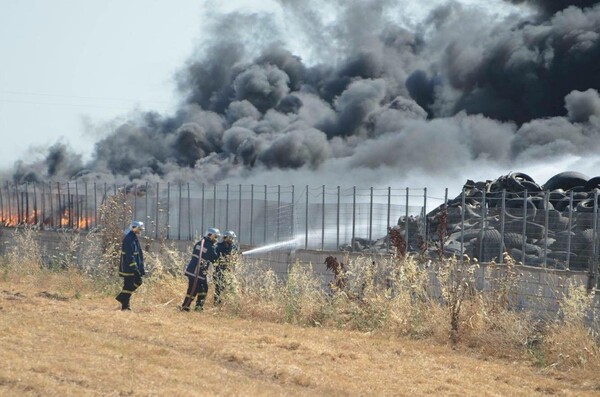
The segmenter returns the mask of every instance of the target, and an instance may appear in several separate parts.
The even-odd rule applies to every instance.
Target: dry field
[[[432,396],[600,396],[600,379],[593,366],[566,370],[536,367],[524,360],[512,361],[488,357],[462,346],[455,351],[443,343],[328,328],[311,328],[234,318],[210,306],[202,313],[182,313],[177,310],[178,299],[157,304],[133,296],[133,312],[121,312],[111,296],[84,289],[65,288],[65,275],[50,275],[42,280],[38,277],[10,277],[5,274],[0,284],[0,395],[5,396],[192,396]]]

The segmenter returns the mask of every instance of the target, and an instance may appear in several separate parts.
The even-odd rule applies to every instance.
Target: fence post
[[[408,251],[409,245],[409,189],[407,186],[406,191],[406,196],[405,201],[406,199],[405,218],[405,241],[407,249]]]
[[[543,263],[543,267],[546,268],[547,266],[547,260],[548,240],[549,218],[549,196],[550,192],[546,191],[544,195],[544,207],[545,211],[544,216],[544,232]]]
[[[479,242],[479,247],[478,258],[480,263],[484,263],[484,244],[486,224],[486,214],[485,210],[486,204],[486,194],[485,190],[482,191],[481,212],[481,222]]]
[[[88,190],[88,186],[87,182],[84,182],[85,202],[85,227],[86,231],[89,230],[89,209]]]
[[[465,230],[464,225],[465,221],[466,203],[465,192],[465,188],[464,185],[461,191],[461,204],[462,208],[461,213],[461,230],[460,241],[461,261],[461,265],[464,261],[464,232]]]
[[[355,231],[356,225],[356,186],[353,186],[353,191],[352,212],[352,227],[351,248],[352,253],[354,250]]]
[[[53,189],[53,185],[52,181],[49,181],[48,184],[49,207],[50,215],[49,213],[48,217],[50,220],[50,227],[55,228],[55,213],[54,208]]]
[[[15,181],[15,188],[17,207],[17,218],[18,224],[22,224],[22,206],[23,208],[22,201],[22,195],[20,194],[19,187]]]
[[[213,226],[211,227],[216,227],[217,223],[216,219],[216,215],[217,197],[217,185],[215,182],[213,185]]]
[[[527,204],[528,196],[527,189],[525,189],[523,193],[523,217],[522,240],[522,264],[525,265],[526,263],[525,257],[526,253],[526,239],[527,233],[526,235],[527,223]]]
[[[281,187],[279,184],[277,187],[277,213],[276,218],[276,241],[283,241],[280,237],[280,217],[281,197]]]
[[[34,224],[37,225],[38,223],[38,214],[37,199],[37,195],[36,184],[37,183],[33,182],[33,197],[34,217]]]
[[[250,244],[252,247],[254,243],[253,238],[253,210],[254,204],[253,206],[254,198],[254,184],[251,184],[251,188],[250,209]]]
[[[73,197],[70,191],[70,182],[67,182],[67,200],[68,212],[69,216],[68,218],[69,224],[69,228],[74,228],[73,223],[73,216],[74,208],[73,201],[74,203]]]
[[[138,219],[137,216],[137,183],[134,183],[133,189],[134,191],[134,200],[133,217],[134,219]]]
[[[167,209],[166,214],[167,215],[166,222],[166,239],[169,240],[170,238],[170,231],[171,227],[170,222],[170,182],[167,182],[167,201],[166,205]]]
[[[225,217],[225,229],[228,230],[229,230],[229,184],[226,184],[226,190]]]
[[[63,227],[62,216],[63,207],[61,197],[60,186],[60,182],[57,182],[57,187],[58,207],[57,213],[58,219],[58,227],[61,228]]]
[[[305,249],[309,248],[308,247],[308,229],[309,206],[309,187],[310,186],[306,185],[306,193],[305,214]]]
[[[391,213],[391,187],[388,186],[388,192],[387,211],[387,216],[386,231],[386,235],[388,235],[388,228],[390,227]],[[388,238],[387,241],[387,248],[389,251],[390,247],[390,238]]]
[[[571,230],[572,226],[573,208],[573,199],[574,195],[572,190],[570,191],[569,202],[569,211],[567,235],[567,257],[566,266],[567,270],[571,269],[570,268],[571,243]]]
[[[187,185],[187,189],[188,211],[188,235],[187,240],[192,240],[192,211],[191,202],[190,185],[188,181]]]
[[[22,214],[23,208],[22,195],[20,191],[19,187],[16,182],[15,185],[15,197],[16,201],[17,219],[17,223],[18,225],[22,223]]]
[[[11,198],[9,182],[7,180],[6,187],[7,192],[8,210],[8,216],[9,222],[13,223],[12,222],[12,217]]]
[[[43,182],[41,182],[42,192],[41,190],[40,197],[40,218],[41,216],[40,224],[44,225],[44,219],[46,219],[45,214],[46,216],[46,198],[45,200],[46,184]],[[2,188],[0,188],[0,208],[2,205]]]
[[[597,220],[598,216],[598,189],[595,189],[594,193],[593,224],[593,238],[592,259],[589,264],[588,281],[587,285],[587,289],[588,293],[592,291],[597,285],[597,253],[598,224]]]
[[[268,207],[267,206],[267,190],[268,188],[266,184],[264,186],[264,222],[263,240],[263,244],[267,244],[267,226],[268,222],[267,211]]]
[[[76,225],[77,229],[80,229],[81,220],[82,216],[82,203],[79,196],[78,186],[78,182],[76,180],[75,184],[75,188],[76,206]]]
[[[3,224],[5,222],[4,209],[4,203],[3,199],[2,188],[0,184],[0,220]],[[42,185],[43,186],[44,186],[43,182]]]
[[[148,209],[149,206],[148,201],[149,183],[147,181],[145,184],[145,193],[144,191],[145,199],[145,207],[144,218],[144,222],[148,222],[149,218]]]
[[[28,188],[29,182],[26,182],[25,187],[25,207],[24,216],[25,224],[29,224],[30,218],[29,199],[29,195]]]
[[[201,197],[202,195],[201,204],[201,224],[200,237],[204,236],[205,226],[204,218],[205,206],[205,184],[203,181],[201,189]]]
[[[178,240],[181,240],[181,222],[182,202],[182,186],[181,182],[178,182],[179,199],[178,202]]]
[[[160,186],[158,181],[156,184],[156,202],[155,221],[155,239],[158,239],[159,231],[159,186]]]
[[[238,233],[241,237],[241,229],[242,209],[242,186],[243,185],[239,184],[239,191],[238,214]]]
[[[506,193],[506,189],[503,189],[502,192],[501,200],[502,200],[501,204],[500,225],[500,230],[501,240],[499,256],[499,263],[503,262],[504,247],[505,239],[505,212],[506,208],[505,205]]]
[[[428,249],[428,231],[427,210],[427,188],[424,188],[424,192],[423,195],[424,199],[423,208],[423,215],[424,233],[424,237],[425,251],[429,250]]]
[[[321,250],[324,250],[324,246],[325,228],[325,185],[322,185],[322,231],[321,246]]]
[[[337,203],[336,226],[337,231],[336,232],[336,249],[339,249],[340,229],[340,186],[337,186]]]
[[[97,212],[97,185],[95,181],[94,184],[94,225],[95,227],[98,223]],[[52,195],[50,192],[50,196],[51,212],[52,210]],[[51,190],[51,185],[50,188]]]
[[[370,187],[370,197],[369,216],[369,244],[371,244],[372,240],[372,235],[373,215],[373,187]]]
[[[295,216],[294,218],[295,212],[295,185],[291,185],[291,216],[291,237],[295,239]]]

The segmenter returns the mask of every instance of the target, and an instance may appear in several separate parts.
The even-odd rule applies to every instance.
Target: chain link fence
[[[18,185],[5,184],[0,189],[0,221],[4,226],[37,225],[45,229],[91,230],[99,225],[99,209],[108,197],[121,192],[132,209],[134,219],[146,221],[146,234],[158,238],[185,240],[194,240],[210,227],[236,231],[241,243],[252,247],[293,240],[301,247],[313,249],[337,249],[341,246],[351,246],[355,240],[366,243],[386,237],[388,226],[396,225],[402,216],[421,217],[427,200],[426,189],[356,188],[295,186],[178,184],[164,183],[137,185],[114,185],[74,182],[53,182]],[[437,205],[444,201],[437,199]]]
[[[182,240],[196,240],[209,227],[235,231],[241,245],[249,248],[285,245],[300,249],[379,253],[390,252],[389,227],[398,229],[406,242],[408,251],[434,255],[432,251],[439,250],[439,239],[444,238],[443,246],[447,255],[468,255],[482,262],[501,261],[505,252],[524,265],[546,268],[588,271],[591,282],[596,286],[598,269],[598,190],[582,194],[574,191],[558,195],[553,192],[516,192],[510,189],[490,190],[488,186],[465,186],[457,197],[449,200],[447,188],[443,197],[431,196],[426,188],[373,188],[314,186],[249,185],[170,183],[115,185],[75,182],[49,182],[18,185],[7,183],[0,187],[0,221],[3,226],[38,225],[41,229],[87,231],[99,227],[99,209],[110,196],[121,193],[132,210],[133,218],[146,222],[146,235],[157,239]],[[440,213],[446,214],[444,224],[440,223]]]

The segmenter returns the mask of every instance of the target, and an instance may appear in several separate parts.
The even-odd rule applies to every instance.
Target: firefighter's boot
[[[184,311],[189,312],[190,310],[190,305],[193,299],[188,296],[186,296],[183,301],[182,305],[181,306],[181,311]]]
[[[131,295],[121,292],[115,299],[121,303],[121,310],[131,310],[129,304]]]
[[[206,298],[206,293],[205,293],[202,292],[198,294],[196,302],[195,311],[202,311],[203,309]]]

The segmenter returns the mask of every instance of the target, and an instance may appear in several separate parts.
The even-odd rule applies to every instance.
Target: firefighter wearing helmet
[[[140,221],[133,221],[130,225],[129,230],[122,242],[122,248],[119,269],[119,276],[123,277],[124,282],[122,290],[115,299],[121,303],[121,310],[130,310],[130,302],[131,296],[142,284],[142,278],[145,274],[144,262],[142,249],[139,243],[138,237],[144,229],[144,223]]]
[[[216,244],[221,234],[219,229],[215,228],[209,228],[202,239],[195,243],[193,250],[192,257],[185,270],[185,274],[188,278],[188,285],[187,292],[181,307],[182,311],[189,311],[191,303],[196,299],[196,303],[195,310],[200,311],[203,309],[208,290],[207,272],[211,263],[217,259]]]
[[[215,285],[214,298],[214,304],[221,304],[221,296],[226,284],[226,273],[232,264],[234,257],[238,250],[236,243],[236,235],[234,231],[228,230],[223,233],[222,241],[217,244],[217,249],[218,259],[215,264],[213,276]]]

